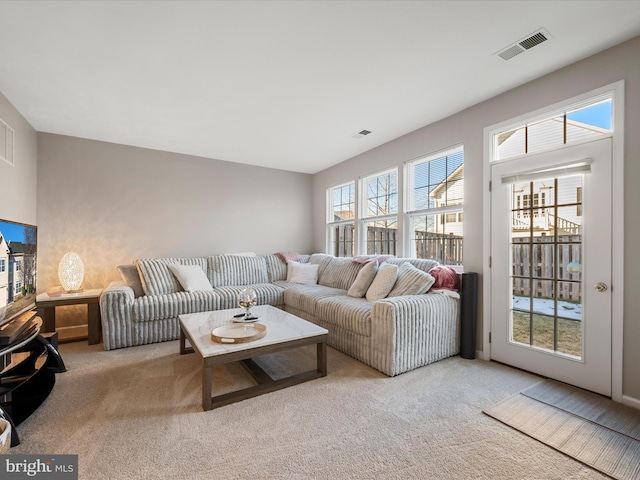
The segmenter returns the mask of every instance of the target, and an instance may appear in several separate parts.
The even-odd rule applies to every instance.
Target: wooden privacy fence
[[[531,293],[534,298],[555,298],[554,290],[556,285],[553,279],[557,279],[557,299],[577,302],[581,301],[581,283],[582,277],[580,272],[570,272],[567,267],[569,263],[581,265],[582,243],[582,235],[565,235],[557,237],[557,244],[552,243],[553,237],[534,237],[534,240],[548,240],[547,242],[541,241],[530,243],[530,237],[512,238],[512,259],[513,295],[529,297]],[[557,246],[557,259],[554,257]],[[554,270],[557,264],[557,274]]]
[[[397,229],[381,227],[372,227],[368,226],[366,236],[367,254],[372,255],[381,254],[396,255],[396,249]]]
[[[414,231],[414,238],[417,258],[435,259],[443,264],[452,265],[462,265],[463,253],[463,237],[449,234],[419,231]],[[397,229],[381,227],[367,227],[366,239],[367,245],[367,254],[387,254],[396,255],[397,237]],[[333,255],[342,257],[354,255],[354,225],[336,225],[334,229]]]
[[[347,224],[345,225],[337,225],[334,227],[333,238],[333,255],[337,257],[350,257],[354,256],[354,252],[355,230],[354,225]]]
[[[435,259],[442,264],[451,265],[462,265],[463,257],[463,237],[449,234],[419,231],[415,231],[414,235],[416,247],[416,254],[417,258]]]

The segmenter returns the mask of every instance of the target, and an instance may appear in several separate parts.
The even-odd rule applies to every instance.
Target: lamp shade
[[[84,265],[79,255],[74,252],[67,252],[62,258],[59,264],[58,270],[58,274],[60,282],[65,291],[70,292],[78,291],[82,285],[84,274]]]

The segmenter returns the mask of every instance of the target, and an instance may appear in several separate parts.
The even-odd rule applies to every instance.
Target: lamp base
[[[76,294],[83,293],[84,289],[80,288],[82,289],[72,290],[63,290],[63,293],[66,294]]]

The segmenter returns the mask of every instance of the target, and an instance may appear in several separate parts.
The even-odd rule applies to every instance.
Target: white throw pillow
[[[353,283],[347,293],[349,297],[360,298],[364,297],[375,277],[378,270],[378,264],[377,259],[368,263],[360,269]]]
[[[397,278],[398,270],[398,266],[384,262],[380,267],[371,285],[366,293],[366,299],[371,302],[373,302],[386,297],[393,288]]]
[[[205,273],[199,265],[185,265],[171,264],[167,266],[175,276],[184,290],[189,292],[200,291],[212,291],[213,289]]]
[[[408,262],[406,262],[401,264],[398,270],[398,274],[397,281],[391,292],[387,296],[392,297],[408,295],[414,295],[426,293],[428,289],[432,286],[436,279],[432,275],[417,268]]]
[[[293,261],[290,261],[287,265],[287,282],[302,284],[311,284],[309,285],[317,284],[319,264],[305,264]]]

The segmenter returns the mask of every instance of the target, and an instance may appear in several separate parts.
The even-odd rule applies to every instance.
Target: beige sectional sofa
[[[460,345],[460,300],[441,293],[419,293],[396,296],[370,300],[353,296],[353,285],[364,266],[350,258],[338,258],[323,254],[301,256],[299,264],[316,265],[316,284],[299,284],[287,281],[288,265],[276,255],[215,255],[207,257],[141,259],[128,266],[119,267],[125,280],[114,282],[103,291],[100,300],[104,346],[106,350],[177,339],[179,335],[178,315],[204,311],[237,308],[236,295],[248,285],[256,291],[259,303],[275,306],[328,329],[331,346],[390,376],[396,375],[459,353]],[[204,290],[186,291],[172,271],[172,265],[195,265],[203,270],[211,287]],[[391,258],[381,265],[396,265],[399,271],[410,271],[421,277],[437,265],[435,261],[419,259]],[[414,277],[405,276],[404,287],[412,283]]]

